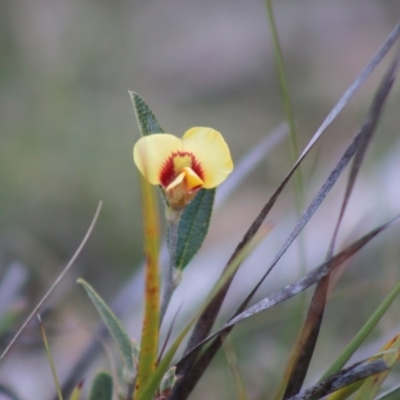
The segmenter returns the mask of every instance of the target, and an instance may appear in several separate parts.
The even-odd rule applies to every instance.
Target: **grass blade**
[[[319,399],[339,389],[353,384],[371,376],[381,373],[387,370],[388,366],[382,358],[374,361],[366,363],[358,363],[334,375],[327,378],[323,381],[317,384],[301,393],[289,398],[288,400],[306,400]]]
[[[265,0],[271,33],[277,70],[283,106],[289,127],[291,150],[293,162],[295,162],[299,155],[299,150],[295,127],[293,110],[290,97],[283,56],[279,40],[279,37],[273,12],[271,0]],[[301,171],[297,170],[295,175],[297,187],[297,208],[300,213],[303,194],[303,181]]]
[[[296,282],[283,288],[233,317],[225,326],[201,342],[181,359],[177,364],[179,374],[181,364],[186,365],[190,359],[192,368],[183,376],[176,386],[171,400],[184,400],[191,392],[217,352],[222,344],[224,339],[230,332],[236,324],[260,312],[270,308],[300,293],[312,285],[318,282],[324,277],[332,272],[332,268],[339,266],[358,251],[377,235],[400,218],[400,214],[399,216],[373,230],[358,240],[353,243],[333,258],[312,271]],[[196,358],[201,348],[212,339],[215,339],[203,353],[196,363]]]
[[[387,373],[384,371],[382,376],[375,377],[372,382],[369,382],[365,387],[369,389],[361,389],[368,380],[365,380],[357,382],[342,388],[331,395],[328,400],[340,400],[345,399],[352,395],[352,394],[360,389],[362,391],[361,393],[367,395],[375,390],[374,386],[374,382],[379,385],[378,390],[381,384],[386,377],[393,365],[399,358],[399,343],[400,345],[399,335],[394,336],[388,343],[383,346],[377,354],[373,357],[371,357],[370,361],[371,363],[374,357],[379,357],[383,360],[388,364]],[[361,396],[356,400],[362,400],[365,398]],[[392,349],[392,352],[387,350]],[[359,397],[359,394],[355,395]]]
[[[355,254],[371,240],[388,227],[400,219],[400,215],[388,222],[374,229],[350,245],[331,259],[332,260],[327,261],[304,276],[295,283],[287,286],[275,293],[258,302],[233,318],[226,324],[224,328],[231,326],[273,306],[296,295],[319,281],[328,274],[332,273],[333,269],[337,267]]]
[[[286,399],[294,395],[299,392],[306,376],[319,334],[326,304],[329,286],[329,274],[318,283],[317,287],[314,294],[302,329],[293,349],[284,375],[284,379],[278,391],[276,398],[278,400],[282,398]],[[336,240],[342,220],[364,158],[366,151],[375,131],[385,103],[388,95],[393,85],[399,58],[398,52],[389,67],[378,88],[373,100],[370,110],[360,131],[357,135],[358,139],[354,157],[347,184],[344,197],[338,218],[331,241],[326,259],[328,260],[332,258]]]
[[[294,165],[286,176],[250,226],[242,240],[237,246],[229,261],[231,261],[245,244],[253,237],[260,227],[288,182],[306,156],[329,126],[341,111],[365,80],[382,60],[389,50],[400,36],[400,22],[391,33],[376,54],[359,75],[325,119],[312,138]],[[209,333],[214,322],[231,283],[229,280],[225,286],[199,319],[190,338],[185,352],[188,352],[205,338]],[[188,360],[188,365],[182,365],[182,373],[185,374],[185,370],[190,367],[190,360]],[[300,232],[293,233],[294,238],[288,238],[289,245]],[[283,253],[277,255],[277,259],[281,257]],[[325,197],[321,196],[320,203]],[[271,268],[276,264],[276,261]]]
[[[381,350],[386,352],[381,356],[388,366],[387,370],[382,372],[377,376],[372,379],[370,378],[366,379],[354,398],[354,400],[373,400],[390,371],[398,360],[400,355],[400,335],[396,335],[393,339],[388,342]]]

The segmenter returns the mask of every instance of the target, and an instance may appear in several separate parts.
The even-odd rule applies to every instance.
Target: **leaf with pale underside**
[[[92,301],[107,327],[119,349],[126,368],[132,375],[135,369],[133,362],[133,353],[131,341],[129,336],[119,320],[98,293],[94,290],[92,286],[82,279],[78,279],[78,283],[82,285]]]

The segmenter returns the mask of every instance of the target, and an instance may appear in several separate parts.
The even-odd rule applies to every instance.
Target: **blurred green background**
[[[93,284],[106,299],[111,299],[141,260],[141,211],[137,172],[132,162],[132,147],[139,134],[127,90],[139,92],[152,108],[165,131],[181,135],[187,128],[198,125],[210,126],[222,132],[230,146],[235,161],[284,119],[264,1],[207,0],[203,1],[53,0],[3,0],[0,5],[0,267],[3,271],[13,260],[23,261],[31,273],[30,296],[39,298],[73,253],[83,237],[99,200],[104,200],[103,212],[89,243],[80,257],[65,291],[73,294],[62,301],[82,304],[83,309],[91,307],[74,283],[75,276],[82,276]],[[275,13],[286,64],[301,148],[305,145],[329,110],[382,43],[400,16],[399,1],[276,1]],[[279,183],[292,163],[289,148],[286,142],[276,150],[251,177],[237,196],[230,199],[215,229],[229,238],[229,230],[220,227],[242,213],[239,226],[234,229],[235,240],[240,237],[273,188]],[[376,72],[347,108],[304,167],[307,187],[319,187],[311,181],[329,170],[362,121],[380,76]],[[389,149],[395,146],[400,124],[398,87],[382,123],[386,136],[374,145],[369,162],[383,162]],[[294,206],[289,191],[277,216]]]

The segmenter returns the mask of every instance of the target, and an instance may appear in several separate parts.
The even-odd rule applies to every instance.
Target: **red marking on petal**
[[[189,156],[191,160],[189,167],[204,181],[204,172],[202,168],[201,163],[196,158],[193,153],[184,151],[176,151],[171,154],[162,166],[160,173],[160,182],[163,187],[167,187],[179,174],[182,171],[176,171],[174,165],[174,157],[185,157]]]
[[[191,155],[192,159],[192,169],[200,178],[200,179],[204,181],[204,172],[200,163],[193,155]]]
[[[172,154],[164,163],[161,169],[160,174],[160,180],[162,187],[166,187],[175,179],[176,175],[174,168],[173,158]]]

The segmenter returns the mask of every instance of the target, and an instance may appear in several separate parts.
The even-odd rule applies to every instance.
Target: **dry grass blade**
[[[284,375],[285,377],[276,399],[286,399],[294,395],[300,391],[307,373],[319,334],[327,299],[329,284],[329,275],[319,282],[313,296],[303,327],[294,347]],[[395,78],[395,73],[398,65],[399,57],[399,51],[397,51],[394,59],[382,80],[374,97],[370,110],[358,135],[357,145],[344,196],[338,219],[333,234],[326,259],[330,260],[333,254],[336,240],[345,211],[369,143],[371,141],[388,95],[393,85]]]
[[[333,268],[337,267],[347,260],[357,252],[373,238],[400,218],[400,215],[390,221],[373,230],[356,241],[334,257],[309,273],[293,284],[287,286],[257,303],[234,317],[221,329],[201,342],[177,364],[178,371],[181,363],[187,363],[187,359],[193,360],[193,354],[197,355],[202,347],[211,340],[214,339],[213,341],[202,354],[196,362],[192,362],[192,369],[187,372],[187,375],[180,380],[175,387],[170,400],[186,399],[189,395],[208,366],[211,361],[222,345],[225,338],[230,332],[236,324],[258,313],[274,306],[302,292],[312,285],[318,282],[328,274],[332,272]]]
[[[385,41],[370,61],[364,68],[336,104],[330,112],[316,132],[311,140],[303,151],[299,158],[300,161],[307,155],[309,151],[315,144],[319,138],[348,103],[358,89],[375,69],[385,56],[400,36],[400,22],[398,22]]]
[[[267,297],[236,316],[227,323],[223,329],[231,326],[241,321],[254,315],[298,294],[319,281],[330,273],[336,268],[359,251],[363,247],[378,234],[400,219],[400,214],[388,222],[374,229],[347,247],[335,256],[307,274],[295,283],[287,286],[275,293]]]
[[[239,243],[225,268],[226,269],[240,250],[256,233],[264,221],[279,196],[298,167],[329,125],[340,112],[358,88],[375,68],[385,55],[400,35],[400,23],[399,23],[371,61],[360,74],[355,81],[345,93],[317,131],[313,136],[306,148],[282,182],[265,205],[244,236],[241,242]],[[239,313],[244,309],[259,287],[314,213],[336,181],[347,164],[354,154],[358,147],[359,134],[357,135],[328,179],[281,249],[276,256],[270,267],[260,281],[235,313]],[[232,277],[215,297],[198,321],[195,327],[186,349],[185,353],[196,347],[209,333],[214,323],[227,292],[234,277]],[[194,379],[192,366],[198,354],[195,352],[191,352],[191,357],[187,357],[180,367],[179,372],[184,376],[180,382],[180,386],[184,387],[186,378],[192,381],[198,379]],[[192,369],[192,374],[188,375],[189,369]]]
[[[345,106],[356,91],[381,61],[393,45],[400,35],[400,22],[391,33],[376,54],[359,75],[332,110],[312,138],[292,168],[256,218],[235,250],[234,254],[231,256],[230,261],[235,257],[237,253],[251,238],[256,233],[288,182],[306,156],[328,127]],[[187,350],[194,346],[207,336],[214,322],[226,293],[230,285],[229,281],[226,286],[216,298],[215,300],[205,312],[203,317],[199,321],[195,328],[192,336],[189,341]]]
[[[304,400],[319,399],[341,388],[376,374],[381,373],[389,368],[383,359],[379,359],[368,364],[358,363],[335,374],[325,379],[314,386],[292,397],[288,398],[288,400]]]
[[[84,247],[88,240],[91,234],[98,219],[103,203],[99,201],[95,214],[86,234],[83,239],[76,251],[68,263],[55,281],[33,310],[27,318],[13,338],[3,352],[0,357],[0,364],[4,358],[10,350],[22,333],[30,321],[38,314],[40,309],[50,296],[72,266]]]

